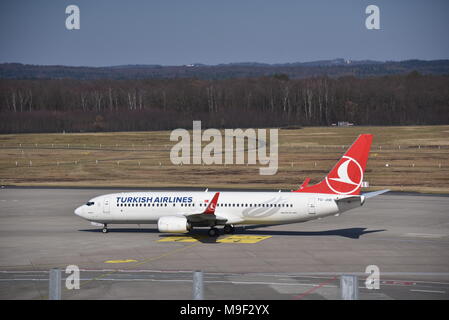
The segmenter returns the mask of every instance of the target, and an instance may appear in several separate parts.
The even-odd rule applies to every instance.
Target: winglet
[[[221,193],[217,192],[214,196],[213,198],[203,213],[204,214],[214,214],[215,212],[216,207],[218,200],[219,194]]]

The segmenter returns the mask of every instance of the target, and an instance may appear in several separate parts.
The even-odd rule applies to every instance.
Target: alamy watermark
[[[370,265],[366,267],[365,272],[369,274],[369,275],[366,279],[365,283],[365,287],[368,289],[380,289],[380,270],[378,266],[376,265]]]
[[[65,272],[65,273],[70,275],[66,277],[65,285],[68,290],[80,289],[80,271],[78,266],[74,265],[70,265],[66,267]]]
[[[67,30],[79,30],[80,28],[80,10],[78,6],[76,5],[69,5],[68,7],[67,5],[65,12],[68,16],[66,17],[65,24]]]
[[[368,5],[365,10],[365,14],[369,15],[365,18],[365,27],[369,30],[380,30],[380,8],[376,5]],[[80,30],[80,9],[78,5],[72,5],[67,6],[65,12],[67,16],[65,21],[65,25],[67,30]]]
[[[277,173],[278,167],[278,129],[254,129],[250,128],[246,129],[225,129],[223,133],[220,130],[211,128],[202,131],[201,126],[201,121],[193,121],[193,126],[192,135],[187,129],[176,129],[171,132],[170,140],[179,142],[173,146],[170,152],[170,159],[173,164],[178,165],[201,164],[210,165],[214,164],[218,165],[247,164],[260,164],[266,166],[259,168],[259,175],[273,175]],[[206,146],[202,146],[202,142],[209,142]],[[267,130],[269,133],[269,139],[268,141]]]
[[[374,5],[370,5],[366,7],[365,13],[369,15],[366,19],[365,21],[365,25],[368,30],[379,30],[380,28],[380,10],[378,6]]]

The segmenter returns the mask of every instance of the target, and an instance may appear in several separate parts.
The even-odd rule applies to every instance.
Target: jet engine
[[[163,217],[159,218],[158,223],[158,228],[159,232],[178,233],[185,233],[189,231],[191,227],[186,218],[185,217],[169,216],[165,216],[167,217]]]

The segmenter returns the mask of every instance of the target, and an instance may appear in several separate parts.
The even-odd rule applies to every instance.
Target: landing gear
[[[211,237],[217,237],[219,234],[219,230],[217,228],[213,227],[210,230],[209,228],[208,235]]]
[[[104,226],[102,230],[103,233],[108,233],[107,225],[105,223]]]
[[[224,226],[223,230],[225,234],[227,234],[234,233],[235,229],[233,225],[230,225],[228,224]]]

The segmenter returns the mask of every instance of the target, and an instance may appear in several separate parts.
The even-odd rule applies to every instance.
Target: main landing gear
[[[208,235],[211,237],[217,237],[219,234],[219,230],[217,228],[213,227],[210,230],[209,228]]]
[[[228,224],[224,226],[223,230],[225,234],[227,234],[234,233],[235,229],[233,225],[230,225]]]
[[[104,233],[108,233],[107,224],[104,224],[102,231]]]
[[[227,234],[234,233],[235,229],[233,225],[228,225],[230,224],[223,226],[223,230],[224,234]],[[213,228],[209,229],[208,234],[210,237],[216,237],[219,235],[219,231],[216,227],[211,227]]]

